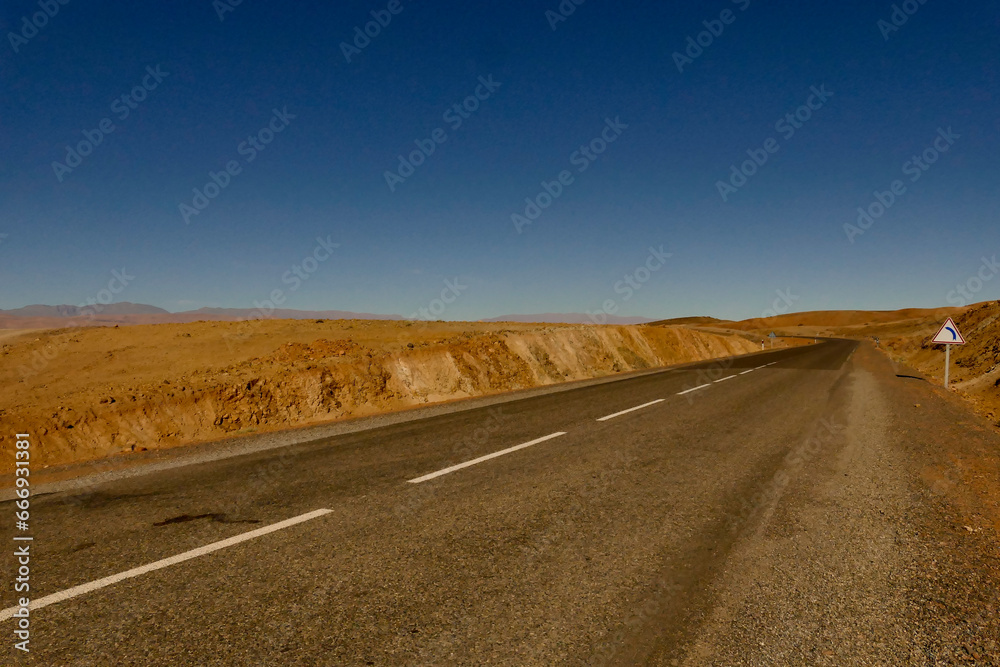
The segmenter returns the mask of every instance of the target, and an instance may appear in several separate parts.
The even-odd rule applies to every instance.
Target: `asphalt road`
[[[85,494],[52,493],[34,498],[31,585],[35,600],[198,549],[185,559],[53,602],[31,613],[31,654],[8,651],[12,661],[53,665],[238,665],[927,664],[947,632],[915,613],[918,571],[933,538],[914,533],[911,513],[931,513],[914,494],[915,474],[891,427],[899,419],[886,383],[902,381],[875,360],[860,363],[853,342],[829,341],[814,345],[695,365],[372,429],[274,450],[109,482]],[[277,529],[215,550],[204,547],[278,524]],[[535,443],[422,481],[425,476],[527,443]],[[974,650],[990,651],[992,637],[981,634]],[[2,558],[5,577],[14,578],[12,558]]]

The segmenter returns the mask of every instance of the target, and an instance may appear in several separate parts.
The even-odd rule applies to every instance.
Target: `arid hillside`
[[[930,342],[946,318],[953,317],[968,343],[952,347],[951,388],[971,402],[978,412],[1000,426],[1000,308],[1000,302],[989,301],[962,307],[950,307],[935,309],[906,309],[894,311],[823,311],[789,314],[720,325],[758,334],[771,330],[787,335],[828,336],[874,340],[877,336],[882,350],[894,361],[914,368],[934,382],[943,383],[945,354],[944,347]]]
[[[856,310],[834,311],[815,311],[785,314],[767,318],[756,318],[718,325],[743,330],[772,330],[789,334],[804,330],[808,336],[818,332],[830,334],[854,334],[863,335],[868,328],[882,326],[897,327],[908,323],[921,324],[964,312],[965,308],[957,307],[928,309],[909,308],[891,311],[866,311]]]
[[[987,302],[968,307],[955,314],[951,313],[921,322],[901,323],[894,327],[887,326],[871,328],[869,335],[878,336],[890,358],[914,367],[938,383],[943,381],[945,356],[944,346],[930,343],[946,316],[952,316],[968,344],[952,346],[950,373],[952,388],[973,403],[979,412],[1000,427],[1000,302]]]
[[[745,336],[694,331],[683,327],[554,325],[344,320],[268,320],[244,322],[209,322],[6,332],[0,343],[0,417],[13,428],[40,435],[35,461],[42,467],[84,461],[117,454],[177,446],[235,435],[355,417],[437,402],[759,350],[759,343]],[[12,468],[11,447],[2,447],[4,469]]]

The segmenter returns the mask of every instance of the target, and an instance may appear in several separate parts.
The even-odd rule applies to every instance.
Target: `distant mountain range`
[[[652,318],[634,317],[627,317],[607,315],[591,317],[587,314],[575,313],[543,313],[539,314],[515,314],[483,319],[484,322],[548,323],[587,324],[613,324],[617,325],[634,324],[640,324],[651,322]]]
[[[187,316],[198,315],[200,319],[241,320],[241,319],[258,318],[262,314],[271,319],[312,319],[316,318],[329,319],[360,319],[383,320],[403,320],[402,316],[396,315],[388,315],[335,310],[311,311],[288,309],[275,309],[269,312],[263,312],[256,309],[212,308],[202,308],[192,311],[186,311],[175,314]]]
[[[312,311],[281,309],[265,312],[255,309],[223,308],[203,308],[173,313],[151,305],[122,302],[110,304],[84,307],[65,305],[30,305],[20,308],[0,311],[0,329],[54,328],[79,325],[103,326],[193,322],[198,321],[235,321],[265,317],[269,319],[338,319],[401,320],[402,316],[334,310]],[[579,313],[543,313],[539,314],[515,314],[481,320],[487,322],[554,323],[583,324],[594,323],[590,315]],[[637,324],[651,322],[650,318],[607,316],[607,324]]]
[[[95,311],[98,307],[101,314],[108,315],[168,314],[169,312],[161,308],[149,305],[126,302],[121,302],[82,308],[77,306],[63,305],[52,306],[46,305],[29,305],[21,308],[8,310],[0,310],[0,315],[23,317],[78,317],[83,316],[89,311]]]
[[[675,318],[650,322],[651,324],[660,325],[694,325],[705,326],[725,324],[731,322],[729,321],[707,316],[693,316],[687,317]]]

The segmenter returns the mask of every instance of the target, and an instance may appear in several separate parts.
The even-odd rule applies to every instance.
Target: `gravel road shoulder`
[[[789,467],[783,492],[764,507],[731,552],[721,576],[712,583],[717,603],[689,642],[683,661],[660,655],[654,663],[676,665],[1000,665],[998,518],[1000,436],[953,397],[917,379],[897,376],[888,360],[864,345],[853,356],[846,381],[831,399],[832,435],[804,447],[805,459],[797,468]]]

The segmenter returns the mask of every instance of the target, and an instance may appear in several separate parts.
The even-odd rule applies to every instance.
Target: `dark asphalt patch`
[[[158,522],[153,523],[154,526],[161,526],[198,520],[207,518],[214,522],[226,524],[243,523],[252,523],[250,524],[260,523],[260,520],[246,519],[229,519],[224,513],[205,513],[207,514],[193,515],[185,514]]]

